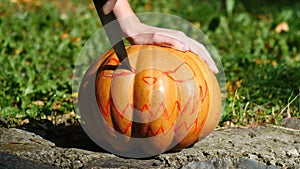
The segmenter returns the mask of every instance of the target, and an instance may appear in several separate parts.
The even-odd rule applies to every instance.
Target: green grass
[[[227,80],[227,95],[225,111],[219,125],[226,125],[230,122],[236,125],[247,125],[257,123],[261,124],[268,123],[279,125],[281,119],[287,116],[300,117],[300,28],[300,3],[296,1],[288,1],[276,0],[271,5],[259,0],[249,1],[237,1],[231,13],[218,1],[196,0],[166,0],[162,1],[140,0],[131,0],[132,7],[137,12],[155,11],[177,15],[195,24],[207,35],[221,56]],[[0,78],[0,114],[9,126],[20,125],[25,121],[45,119],[53,120],[57,117],[73,112],[72,86],[71,81],[74,62],[87,39],[101,26],[91,1],[68,0],[60,1],[39,0],[29,2],[17,0],[0,0],[0,61],[1,65]],[[289,27],[289,31],[275,32],[276,26],[285,21]]]

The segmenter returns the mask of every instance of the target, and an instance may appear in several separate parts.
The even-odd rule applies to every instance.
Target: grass
[[[280,121],[286,117],[300,117],[300,28],[300,3],[296,1],[288,1],[277,0],[271,4],[260,0],[235,2],[232,10],[224,8],[224,4],[218,1],[196,0],[169,0],[161,1],[139,0],[130,0],[131,5],[136,12],[152,11],[173,14],[188,20],[200,28],[208,37],[220,54],[227,79],[227,95],[225,111],[219,126],[232,124],[246,126],[256,124],[273,124],[280,125]],[[101,26],[91,1],[67,0],[58,1],[40,0],[0,0],[0,61],[1,65],[0,78],[0,115],[8,126],[22,125],[33,120],[50,120],[56,123],[72,123],[76,118],[73,108],[72,86],[71,81],[75,60],[87,39]],[[280,25],[288,24],[289,30],[279,30]]]

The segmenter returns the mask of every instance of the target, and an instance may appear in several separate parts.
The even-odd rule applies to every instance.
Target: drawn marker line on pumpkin
[[[157,82],[157,78],[152,76],[145,76],[143,77],[142,78],[143,82],[144,82],[149,85],[150,85],[150,86],[155,84]]]
[[[205,123],[206,117],[204,118],[200,124],[200,126],[198,122],[199,120],[198,116],[191,124],[187,124],[187,123],[188,122],[184,121],[178,125],[177,126],[179,127],[174,128],[174,122],[167,130],[161,125],[155,132],[150,126],[147,132],[148,132],[153,136],[155,136],[162,132],[163,135],[167,135],[173,128],[175,133],[184,126],[185,132],[189,132],[194,125],[196,127],[195,128],[193,132],[194,134],[201,130],[202,130],[203,127]],[[151,117],[155,117],[163,107],[164,114],[167,118],[168,119],[170,119],[171,115],[172,112],[176,111],[176,109],[180,112],[180,116],[182,116],[186,113],[190,103],[191,103],[192,99],[196,97],[196,95],[193,96],[189,97],[188,101],[184,104],[183,109],[182,108],[179,102],[180,101],[176,101],[173,108],[172,109],[171,113],[169,113],[164,103],[162,102],[161,102],[159,107],[156,112],[152,111],[147,104],[144,104],[141,111],[142,112],[148,111]],[[104,116],[108,116],[110,111],[109,107],[112,106],[112,107],[119,116],[123,119],[125,116],[126,110],[129,108],[134,109],[134,108],[133,104],[127,104],[123,110],[119,111],[112,101],[112,103],[111,104],[111,99],[108,99],[105,106],[105,111],[101,104],[99,104],[101,111],[102,112]],[[203,94],[202,86],[200,84],[199,87],[200,99],[203,101],[208,93],[207,90],[207,85],[205,82],[206,90],[205,94]],[[126,134],[132,126],[132,121],[127,123],[125,129],[123,130],[117,130],[122,134]],[[196,112],[199,98],[194,102],[193,107],[189,114],[190,115],[191,115]],[[142,133],[140,130],[141,134],[145,134],[147,133]]]
[[[173,79],[175,78],[171,75],[177,72],[179,70],[184,66],[186,65],[187,66],[189,65],[185,62],[184,62],[179,65],[173,70],[166,71],[161,74],[165,75],[171,79],[175,82],[181,83],[184,82],[191,80],[193,80],[195,76],[195,75],[194,71],[192,76],[193,77],[191,77],[187,79],[183,79],[179,80],[180,79]]]
[[[162,125],[161,123],[161,126],[154,132],[151,126],[149,126],[148,130],[145,131],[147,132],[145,132],[142,130],[140,130],[140,133],[144,136],[148,135],[146,134],[153,136],[155,136],[161,133],[163,134],[161,135],[167,135],[174,127],[174,123],[172,123],[172,124],[166,131],[165,129]]]
[[[134,109],[135,109],[133,105],[133,104],[130,103],[126,104],[125,108],[121,111],[119,110],[118,109],[116,105],[115,105],[113,101],[112,100],[112,105],[111,103],[112,109],[122,118],[120,119],[124,119],[125,115],[126,112],[128,108],[131,108],[132,109],[132,113]]]
[[[155,119],[155,118],[160,111],[161,107],[163,109],[163,113],[167,119],[168,120],[169,120],[172,114],[173,111],[174,113],[174,108],[177,106],[174,106],[173,110],[169,113],[166,106],[162,101],[159,105],[159,106],[155,112],[155,113],[151,110],[148,104],[144,104],[142,107],[141,113],[142,111],[142,113],[147,112],[149,113],[151,118],[154,119]],[[141,114],[140,117],[142,118]]]
[[[184,128],[186,131],[186,132],[190,131],[190,130],[194,125],[195,123],[196,125],[195,130],[197,128],[198,120],[198,118],[197,118],[190,124],[188,126],[186,121],[184,121],[181,123],[179,124],[181,125],[177,125],[179,126],[175,128],[174,131],[176,132],[181,128],[184,126]]]
[[[196,127],[193,133],[194,133],[194,134],[203,129],[205,122],[207,118],[207,117],[206,115],[205,119],[202,120],[200,125],[197,130],[198,122],[198,120],[196,126]],[[197,119],[198,119],[198,118],[197,117]]]
[[[115,129],[114,127],[115,126],[112,126],[107,123],[106,122],[104,126],[107,131],[115,137],[116,137],[115,132],[115,130],[116,130],[123,135],[125,135],[130,131],[132,130],[130,130],[132,127],[132,121],[131,121],[127,123],[125,128],[122,132],[122,130],[120,130],[120,128]]]
[[[113,57],[109,59],[105,65],[115,65],[115,66],[120,64],[121,62],[116,58]]]
[[[188,100],[184,105],[184,109],[182,111],[181,108],[179,101],[175,101],[173,108],[172,107],[171,111],[168,111],[167,107],[164,102],[160,102],[159,106],[156,111],[153,111],[151,110],[149,105],[148,104],[144,104],[142,107],[141,111],[137,111],[135,112],[143,113],[148,112],[151,118],[154,119],[158,115],[162,108],[163,112],[164,116],[165,115],[167,119],[171,119],[170,118],[173,112],[177,110],[178,111],[180,112],[180,116],[183,116],[187,110],[191,101],[192,101],[194,96],[190,96]],[[125,116],[126,111],[127,113],[127,109],[131,108],[133,113],[134,109],[135,111],[134,105],[131,103],[126,104],[125,108],[122,111],[117,108],[117,107],[112,100],[112,102],[108,102],[107,100],[105,107],[112,106],[113,110],[123,119]],[[190,113],[190,115],[196,112],[196,109],[198,105],[198,101],[194,101],[194,104],[191,106],[193,107]],[[100,103],[100,107],[104,107],[101,105]],[[142,117],[144,116],[140,115],[138,116]],[[104,114],[109,114],[105,112]],[[107,107],[107,111],[109,110]],[[103,110],[103,109],[104,108],[100,109]],[[107,105],[108,104],[110,105]]]
[[[176,107],[179,107],[178,111],[180,112],[180,116],[183,116],[188,108],[190,103],[191,102],[193,97],[191,97],[193,96],[189,97],[188,101],[185,103],[183,107],[184,107],[182,111],[180,108],[181,107],[178,100],[177,102],[176,100],[176,104],[178,104],[180,105]],[[193,106],[194,108],[195,104],[197,106],[196,102],[197,103],[199,102],[196,101]],[[190,114],[191,114],[195,111],[194,110],[193,108]],[[175,109],[175,106],[174,107]]]
[[[104,115],[106,121],[108,117],[110,112],[110,100],[112,99],[108,99],[105,105],[105,110],[103,106],[103,105],[99,103],[98,105],[99,105],[101,113]]]
[[[203,127],[205,123],[205,120],[204,120],[198,125],[199,118],[196,118],[194,121],[189,124],[188,125],[186,121],[181,122],[179,125],[175,125],[177,126],[176,128],[174,123],[173,122],[167,130],[163,127],[163,124],[161,124],[159,128],[155,131],[153,130],[151,126],[149,126],[148,130],[144,131],[141,130],[140,133],[144,136],[148,135],[155,136],[161,133],[163,135],[167,135],[173,128],[173,130],[175,133],[182,128],[186,131],[186,135],[191,129],[191,128],[195,126],[193,133],[197,133],[198,131],[202,130]]]
[[[199,91],[201,104],[203,102],[208,95],[208,87],[206,81],[204,81],[205,87],[205,93],[203,93],[203,88],[200,84],[199,87],[199,89],[200,93]]]
[[[195,100],[190,111],[189,116],[197,112],[199,104],[199,99],[201,104],[205,99],[208,94],[208,87],[206,81],[204,81],[205,85],[205,92],[203,92],[203,86],[199,85],[199,97],[196,95],[189,97],[187,102],[183,106],[183,110],[178,99],[174,104],[174,106],[170,112],[168,110],[164,102],[160,103],[156,111],[151,110],[148,104],[144,104],[141,111],[137,111],[144,114],[146,111],[153,118],[157,116],[159,112],[163,111],[163,115],[169,120],[171,116],[174,111],[178,111],[181,113],[178,115],[182,116],[186,113],[191,104],[192,100]],[[155,136],[161,133],[166,136],[172,129],[176,132],[182,128],[184,128],[188,133],[194,125],[193,133],[195,134],[202,129],[206,121],[206,117],[204,117],[199,126],[199,119],[201,119],[197,117],[194,121],[188,124],[187,120],[175,125],[174,123],[167,129],[163,128],[163,123],[155,132],[150,125],[147,131],[140,131],[142,135],[150,134],[151,136]],[[112,106],[112,109],[123,119],[128,109],[130,108],[134,111],[134,105],[129,103],[125,107],[122,111],[119,111],[117,107],[110,99],[106,103],[105,112],[102,105],[99,105],[104,113],[103,112],[104,116],[108,116],[110,111],[109,107]],[[163,75],[165,75],[175,82],[181,83],[192,80],[196,77],[194,71],[189,78],[185,79],[181,79],[179,80],[174,78],[174,74],[178,71],[182,69],[185,65],[189,67],[187,63],[183,62],[174,69],[162,72]],[[133,74],[136,74],[136,70],[133,68],[134,72],[118,72],[118,73],[111,71],[101,72],[102,77],[109,78],[115,77],[126,76]],[[149,85],[153,85],[157,82],[157,78],[152,76],[142,76],[142,81]],[[122,134],[126,134],[132,126],[132,120],[126,124],[125,130],[117,129]],[[115,58],[111,58],[106,64],[113,64],[118,65],[120,64],[119,60]],[[141,115],[140,113],[140,117],[144,117]]]
[[[130,130],[128,129],[132,128],[132,121],[130,122],[128,122],[124,130],[125,131],[121,131],[121,134],[125,134]]]
[[[124,71],[117,73],[114,72],[110,70],[105,70],[101,71],[101,76],[104,78],[110,78],[117,77],[126,76],[134,74],[136,74],[135,71],[135,69],[132,69],[132,71]]]
[[[150,126],[147,132],[151,133],[152,136],[155,136],[162,132],[163,135],[167,135],[173,127],[175,133],[180,129],[183,127],[184,127],[185,131],[188,132],[190,131],[193,126],[195,126],[195,128],[193,132],[194,134],[201,130],[202,130],[206,120],[206,117],[201,121],[200,126],[198,122],[199,120],[198,116],[192,123],[188,125],[186,121],[181,122],[178,126],[177,124],[178,127],[174,128],[174,125],[174,122],[166,131],[165,128],[161,125],[155,132]],[[121,116],[121,118],[124,118],[124,115],[129,106],[130,107],[133,109],[133,105],[131,104],[127,104],[125,108],[124,108],[122,112],[118,111],[114,105],[115,104],[112,104],[114,109],[117,113],[117,114]],[[186,109],[185,108],[183,112],[180,108],[180,106],[179,101],[176,101],[174,106],[172,110],[172,112],[175,111],[176,107],[181,114],[182,116],[186,111]],[[126,134],[132,126],[132,121],[127,123],[125,128],[123,131],[119,129],[118,131],[122,134]],[[151,110],[147,104],[145,104],[142,111],[146,110],[153,116],[157,115],[158,111],[154,113]],[[161,105],[162,106],[164,107],[164,115],[167,116],[167,119],[171,118],[170,117],[170,115],[165,107],[165,106],[162,102]],[[196,109],[197,108],[195,108],[198,102],[196,101],[190,114],[190,115],[194,113]],[[107,111],[109,110],[108,107],[109,107],[111,103],[108,99],[107,103],[106,108]],[[192,97],[190,97],[188,102],[186,103],[184,107],[187,107],[188,104],[190,104],[190,101]],[[140,130],[141,134],[146,135],[146,133],[144,133],[141,131]],[[108,116],[108,112],[103,114]],[[103,106],[99,105],[102,109],[103,111]]]

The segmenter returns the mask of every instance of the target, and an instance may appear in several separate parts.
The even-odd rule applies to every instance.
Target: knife
[[[99,17],[101,22],[104,27],[105,31],[114,50],[121,64],[118,68],[122,68],[131,71],[131,69],[126,49],[124,43],[122,39],[123,35],[122,34],[121,28],[112,10],[108,15],[105,15],[102,9],[103,5],[109,0],[93,0],[95,6]]]

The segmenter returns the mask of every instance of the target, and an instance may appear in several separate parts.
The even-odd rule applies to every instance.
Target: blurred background
[[[226,87],[227,93],[226,106],[219,126],[233,126],[252,127],[258,125],[271,124],[280,125],[283,119],[291,117],[300,118],[300,7],[300,1],[294,0],[244,0],[240,1],[230,0],[128,0],[136,13],[145,12],[158,12],[172,14],[187,20],[203,31],[208,37],[220,55],[226,75]],[[70,0],[0,0],[0,121],[0,125],[8,127],[47,122],[53,125],[78,125],[78,118],[73,108],[73,102],[78,93],[72,93],[72,75],[75,61],[88,38],[101,27],[97,14],[92,1]]]

